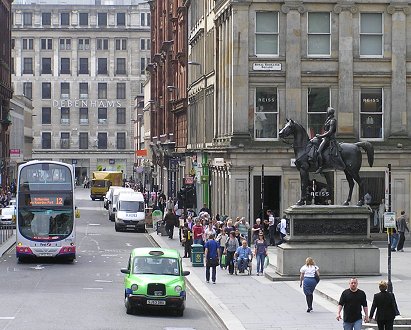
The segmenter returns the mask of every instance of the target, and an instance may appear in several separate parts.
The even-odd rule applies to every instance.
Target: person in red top
[[[193,243],[195,244],[199,244],[203,245],[204,243],[203,238],[204,230],[199,220],[196,220],[196,224],[194,225],[192,229],[193,235]]]

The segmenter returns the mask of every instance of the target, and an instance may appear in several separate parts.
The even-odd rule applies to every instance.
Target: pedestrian
[[[205,249],[204,254],[206,262],[206,282],[209,283],[210,279],[210,267],[212,270],[211,278],[213,283],[214,285],[216,281],[216,267],[218,266],[219,262],[220,255],[220,251],[218,242],[216,242],[214,238],[215,238],[213,234],[210,234],[206,243],[205,244]]]
[[[235,228],[239,230],[240,234],[248,241],[248,232],[250,227],[248,222],[246,221],[245,217],[240,217],[242,218],[238,218],[238,220],[235,224]]]
[[[284,239],[287,234],[286,227],[287,227],[287,223],[285,215],[281,218],[281,219],[279,223],[279,229],[280,241],[276,244],[279,245],[285,242],[285,240]]]
[[[220,248],[220,268],[226,267],[226,264],[223,264],[221,259],[226,245],[227,239],[228,241],[228,236],[226,233],[225,228],[223,228],[218,235],[217,234],[216,240],[219,244]]]
[[[275,218],[273,214],[270,214],[268,222],[269,228],[269,242],[271,246],[275,246],[275,233],[276,229],[275,222]]]
[[[249,248],[246,240],[242,240],[242,244],[237,249],[235,253],[234,257],[236,260],[239,273],[244,273],[245,269],[247,269],[252,260],[253,255],[251,249]]]
[[[261,219],[259,218],[257,218],[251,230],[252,232],[252,241],[255,242],[255,241],[258,237],[259,232],[262,231],[264,232],[264,227],[261,223]]]
[[[172,209],[169,209],[166,214],[164,218],[166,232],[167,232],[169,239],[173,239],[174,227],[176,224],[178,220],[176,216],[174,214]]]
[[[362,324],[362,318],[361,309],[362,307],[365,315],[364,318],[364,322],[369,322],[367,301],[365,292],[359,289],[358,288],[358,278],[351,278],[349,284],[349,288],[343,291],[340,298],[338,305],[338,309],[336,318],[338,322],[341,318],[341,312],[344,308],[343,323],[343,330],[361,330]]]
[[[313,309],[313,293],[317,284],[316,273],[319,277],[319,267],[315,263],[314,259],[310,257],[306,257],[305,263],[300,269],[300,287],[303,287],[303,291],[306,297],[307,307],[307,313],[311,312]]]
[[[196,222],[192,229],[193,235],[193,240],[194,244],[199,244],[203,245],[203,236],[204,230],[199,219],[197,218]]]
[[[369,319],[372,320],[375,310],[377,310],[375,320],[377,321],[378,329],[381,330],[392,330],[394,322],[395,316],[399,314],[394,294],[387,291],[387,282],[383,281],[379,281],[379,288],[380,292],[374,295],[373,302],[370,311]]]
[[[401,211],[401,216],[396,220],[396,224],[397,230],[399,234],[399,239],[397,247],[397,251],[402,252],[404,252],[403,248],[405,240],[405,231],[406,229],[408,233],[409,231],[409,229],[407,224],[409,219],[408,220],[408,216],[405,215],[405,211]]]
[[[239,245],[238,241],[235,236],[235,233],[236,232],[232,231],[229,233],[229,237],[226,243],[224,252],[227,256],[226,260],[226,264],[228,265],[229,274],[232,275],[234,274],[234,255]]]
[[[256,257],[257,261],[257,276],[262,275],[263,275],[263,271],[265,258],[267,255],[267,251],[268,245],[264,237],[264,233],[260,231],[258,238],[255,242],[255,248],[254,253]]]
[[[191,258],[191,247],[193,242],[192,233],[189,227],[188,223],[185,223],[183,229],[183,239],[182,237],[184,248],[184,257],[182,258]]]

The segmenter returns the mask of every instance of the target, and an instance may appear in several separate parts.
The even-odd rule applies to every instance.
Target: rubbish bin
[[[162,220],[163,216],[163,214],[161,210],[154,210],[151,215],[152,219],[152,221],[153,229],[157,229],[157,222]]]
[[[195,267],[203,267],[204,265],[204,250],[203,245],[199,244],[192,244],[191,251],[191,258],[192,266]]]

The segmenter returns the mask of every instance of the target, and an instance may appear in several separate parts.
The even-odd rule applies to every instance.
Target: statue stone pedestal
[[[278,246],[277,257],[277,273],[283,276],[292,276],[299,275],[299,269],[304,264],[307,257],[313,257],[320,269],[320,274],[328,276],[353,276],[380,275],[380,254],[379,249],[371,244],[370,233],[370,218],[371,212],[367,207],[328,205],[309,205],[305,206],[291,206],[285,212],[289,221],[289,235],[285,237],[286,242]]]

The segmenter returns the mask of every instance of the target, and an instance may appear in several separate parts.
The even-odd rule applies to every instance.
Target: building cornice
[[[402,11],[407,15],[411,13],[411,7],[406,4],[400,3],[391,3],[387,8],[387,13],[391,14],[391,15],[395,13],[395,12]]]
[[[359,11],[358,6],[357,6],[353,3],[339,3],[335,5],[333,10],[335,14],[336,13],[339,14],[344,11],[349,11],[353,14],[357,13]]]
[[[300,14],[304,14],[306,11],[305,6],[304,8],[303,2],[289,2],[291,3],[283,4],[281,7],[281,12],[286,14],[290,12],[292,10],[297,10]]]

